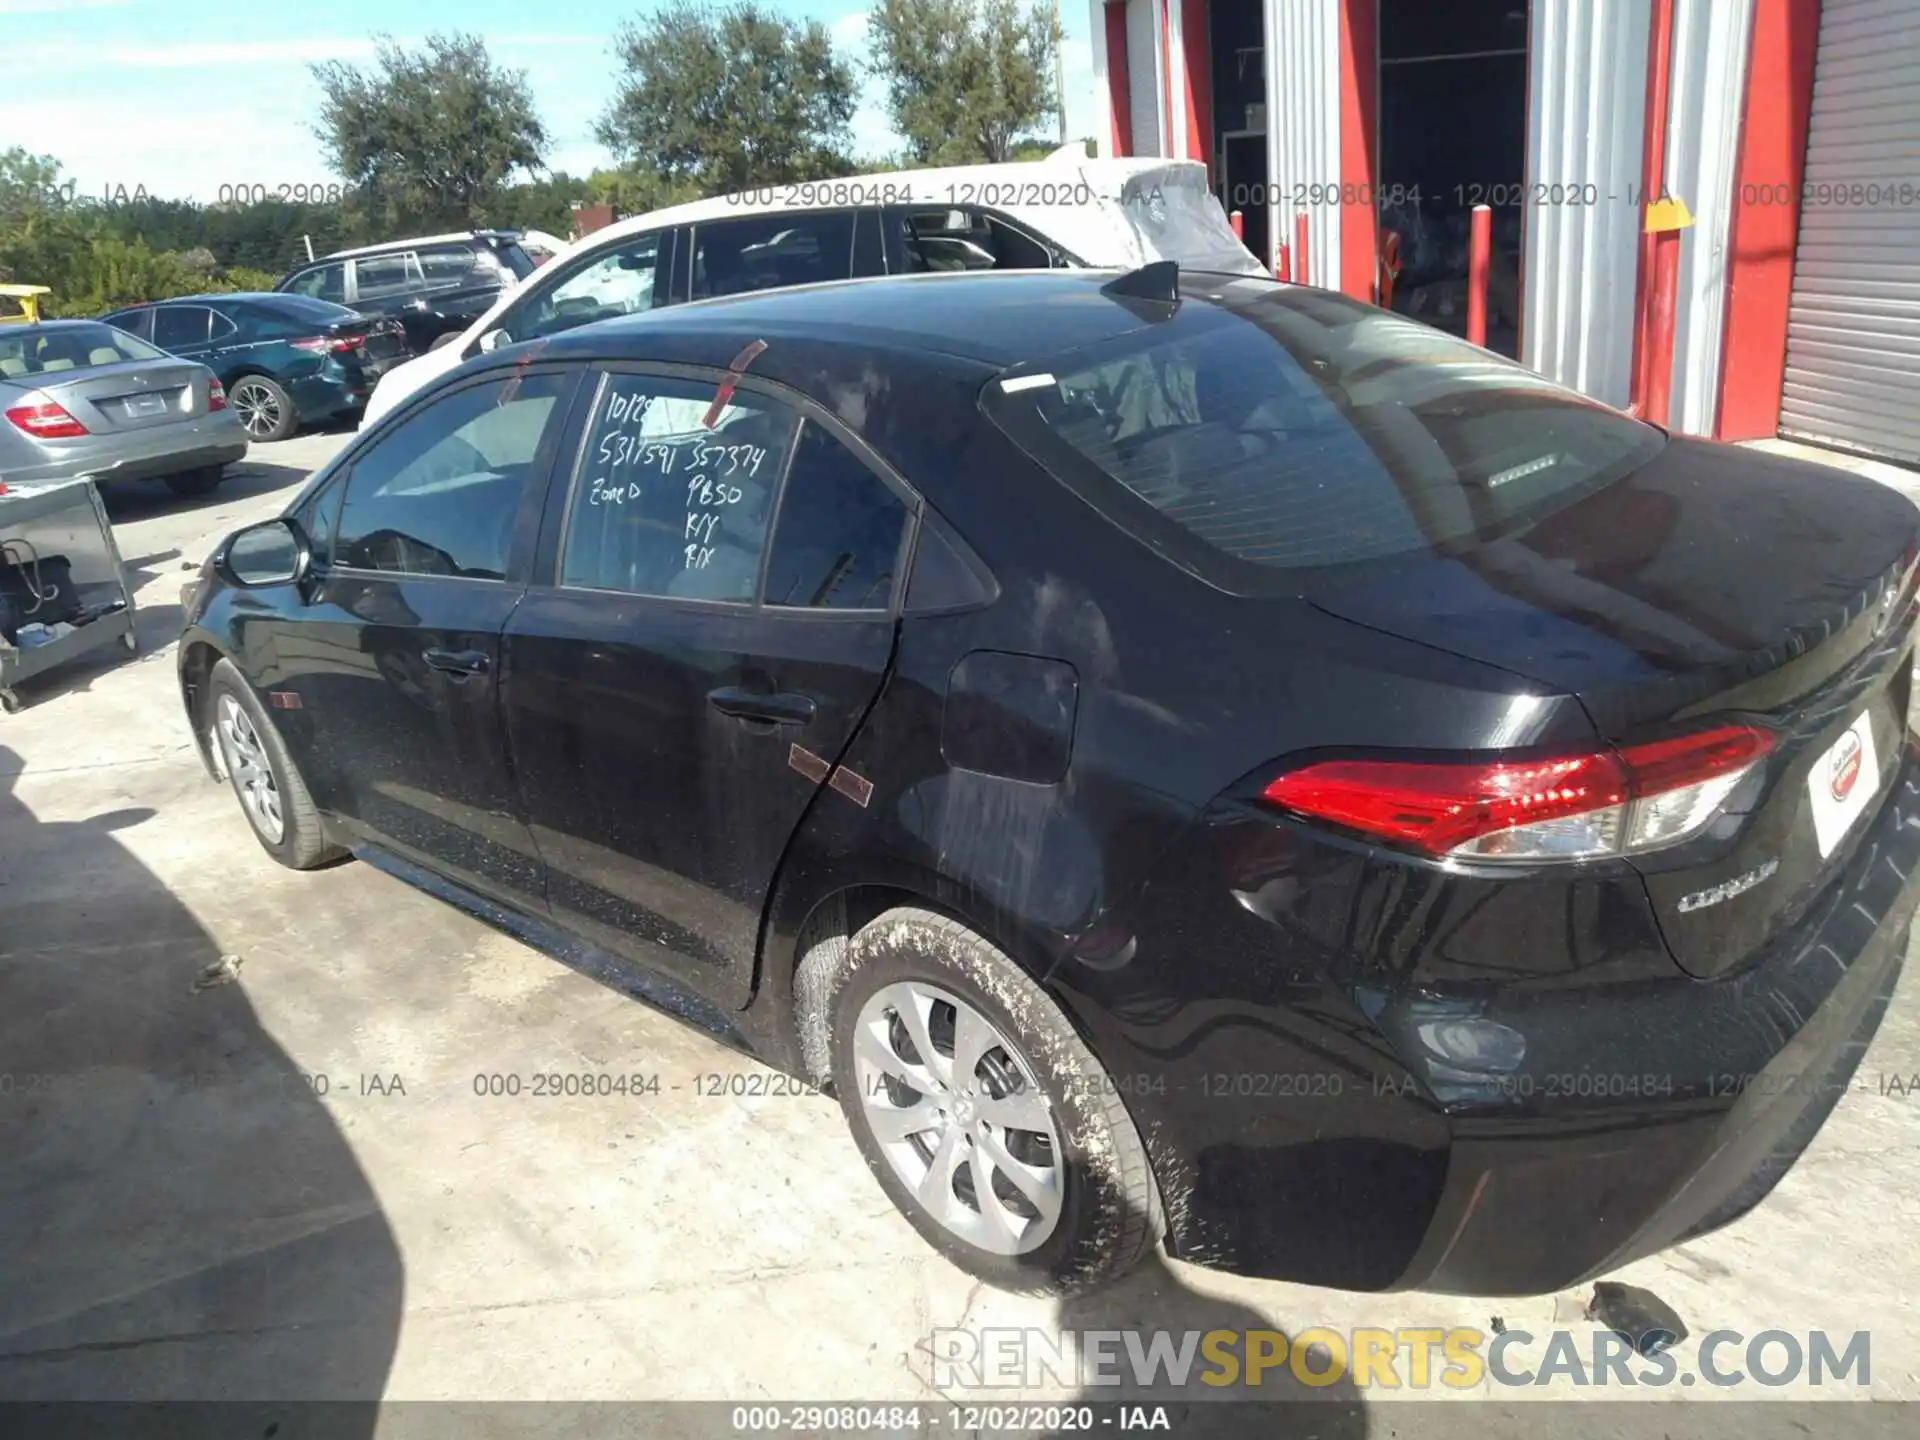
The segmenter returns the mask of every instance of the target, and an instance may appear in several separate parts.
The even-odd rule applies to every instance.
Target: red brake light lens
[[[1519,860],[1584,859],[1656,849],[1689,838],[1711,822],[1747,772],[1772,749],[1773,736],[1752,726],[1733,725],[1634,746],[1536,760],[1489,762],[1334,761],[1309,766],[1280,776],[1264,788],[1263,798],[1278,807],[1436,856]]]
[[[288,342],[291,347],[307,353],[323,355],[331,353],[344,353],[359,349],[367,338],[363,333],[337,336],[318,336],[295,339]]]
[[[216,377],[209,380],[209,399],[208,408],[210,413],[227,408],[227,401],[226,394],[222,382]]]
[[[31,394],[26,402],[6,410],[4,416],[18,428],[28,434],[41,439],[73,438],[88,435],[88,429],[62,406],[44,397],[36,399]]]

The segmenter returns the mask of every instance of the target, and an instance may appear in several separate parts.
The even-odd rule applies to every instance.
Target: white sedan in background
[[[565,248],[497,302],[457,338],[382,375],[361,422],[370,425],[433,379],[480,353],[618,315],[743,291],[901,272],[1074,266],[1131,268],[1165,258],[1195,268],[1262,275],[1263,267],[1234,234],[1199,162],[1149,158],[1092,160],[1071,145],[1040,161],[900,172],[768,186],[657,211],[606,227]]]

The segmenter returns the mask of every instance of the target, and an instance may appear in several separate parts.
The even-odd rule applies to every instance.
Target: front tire
[[[228,403],[236,412],[251,441],[265,443],[277,442],[290,437],[297,427],[299,419],[296,408],[288,392],[276,381],[265,375],[253,374],[239,377],[228,392]]]
[[[883,913],[853,938],[835,995],[831,1058],[836,1093],[868,1168],[921,1236],[963,1270],[1002,1289],[1060,1296],[1095,1289],[1128,1272],[1158,1241],[1163,1229],[1158,1194],[1143,1144],[1119,1092],[1102,1065],[1050,997],[1004,953],[955,920],[915,907]]]
[[[209,722],[224,768],[249,825],[263,849],[279,863],[295,870],[313,869],[341,858],[347,852],[327,839],[320,816],[279,734],[237,667],[224,657],[213,668],[208,692]]]

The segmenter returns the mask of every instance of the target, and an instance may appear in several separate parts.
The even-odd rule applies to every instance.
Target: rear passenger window
[[[357,300],[374,299],[406,293],[423,286],[419,262],[411,251],[396,254],[370,257],[355,261],[355,283]]]
[[[205,344],[208,340],[211,311],[201,305],[166,306],[155,310],[153,342],[164,350],[174,351],[182,348]]]
[[[881,479],[826,430],[811,422],[804,423],[789,472],[768,569],[765,598],[768,605],[837,609],[887,609],[907,518],[906,506]]]
[[[334,558],[342,567],[402,574],[501,579],[505,576],[520,503],[570,376],[542,371],[454,391],[412,413],[353,463],[337,525]]]
[[[1000,269],[1050,269],[1054,257],[1045,245],[1001,219],[970,208],[941,208],[906,212],[904,241],[911,271],[958,271]]]
[[[699,225],[694,230],[692,293],[693,299],[848,278],[852,275],[854,211],[766,215]]]
[[[417,253],[417,260],[422,281],[428,289],[450,288],[464,283],[476,266],[476,253],[464,245],[427,248]]]
[[[795,423],[791,412],[778,402],[742,390],[711,416],[717,388],[710,383],[646,376],[616,375],[608,377],[595,408],[571,502],[560,572],[561,584],[635,594],[746,603],[754,598],[773,495]]]
[[[321,266],[298,276],[286,287],[288,292],[338,304],[345,302],[345,263],[335,263]]]

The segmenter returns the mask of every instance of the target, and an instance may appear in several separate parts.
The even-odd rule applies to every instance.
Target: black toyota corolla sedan
[[[1143,271],[921,276],[760,293],[611,322],[475,360],[356,438],[278,518],[224,541],[198,582],[178,656],[190,722],[268,852],[294,868],[359,855],[836,1094],[876,1181],[934,1246],[996,1285],[1062,1292],[1112,1279],[1158,1243],[1195,1262],[1326,1286],[1516,1293],[1556,1290],[1736,1218],[1770,1191],[1843,1092],[1895,984],[1916,902],[1920,804],[1908,717],[1920,513],[1893,491],[1823,468],[1666,435],[1436,331],[1324,291],[1152,266]]]

